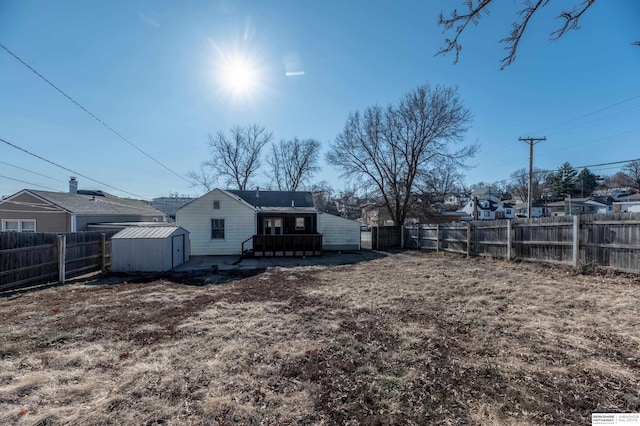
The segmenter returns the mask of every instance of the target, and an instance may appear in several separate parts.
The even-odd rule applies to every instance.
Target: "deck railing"
[[[317,256],[322,255],[322,234],[287,234],[283,235],[255,235],[252,237],[253,243],[253,254],[258,257],[275,256]]]

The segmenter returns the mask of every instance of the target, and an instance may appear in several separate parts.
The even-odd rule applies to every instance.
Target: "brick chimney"
[[[69,182],[69,193],[76,194],[78,189],[78,183],[75,177],[71,176]]]

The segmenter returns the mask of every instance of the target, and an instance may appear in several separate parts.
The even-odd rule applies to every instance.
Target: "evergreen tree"
[[[580,192],[580,197],[586,197],[590,196],[598,184],[598,178],[600,177],[594,174],[587,168],[583,168],[581,172],[577,175],[576,180],[576,187]]]
[[[565,162],[556,172],[549,175],[547,185],[551,190],[552,196],[555,198],[560,199],[564,197],[568,194],[577,195],[576,188],[576,178],[578,173],[573,166],[571,166],[569,162]]]

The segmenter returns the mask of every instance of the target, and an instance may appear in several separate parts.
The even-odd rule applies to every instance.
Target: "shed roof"
[[[164,239],[176,234],[189,233],[181,227],[173,226],[171,227],[128,227],[120,231],[111,238],[113,239]]]

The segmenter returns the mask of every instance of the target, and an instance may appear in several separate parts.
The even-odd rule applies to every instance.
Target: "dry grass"
[[[347,266],[272,268],[259,275],[218,286],[194,287],[162,280],[143,284],[97,285],[69,285],[0,300],[0,424],[31,425],[46,418],[57,424],[221,425],[242,424],[471,424],[483,425],[589,424],[591,412],[640,412],[640,281],[637,277],[613,274],[578,275],[567,268],[410,252]]]

